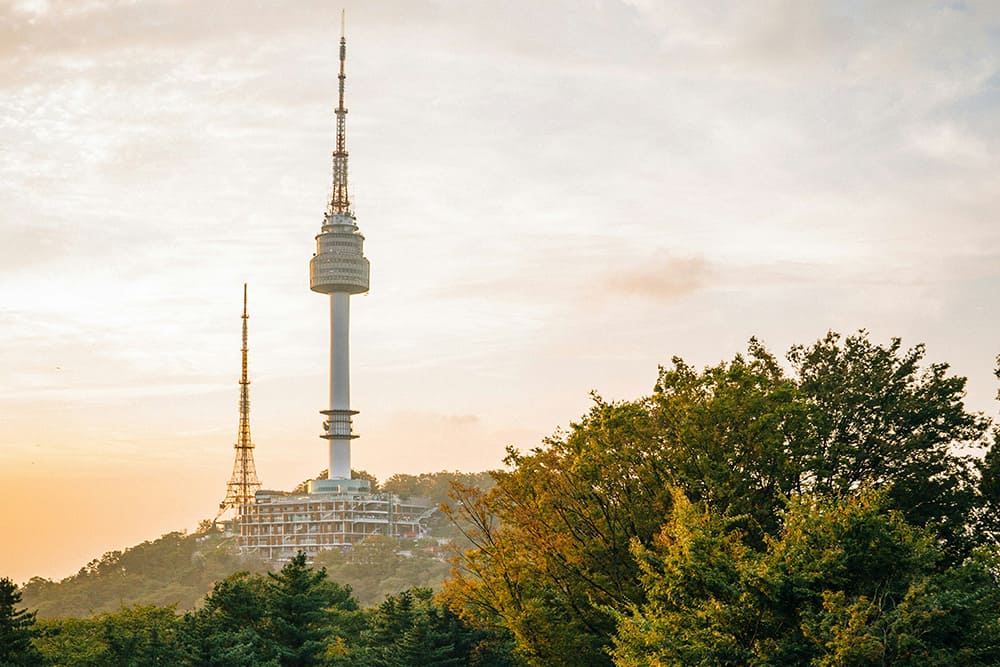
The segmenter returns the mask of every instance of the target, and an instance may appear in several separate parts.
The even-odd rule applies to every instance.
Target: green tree
[[[614,629],[613,619],[601,609],[601,605],[619,606],[638,595],[637,570],[629,552],[629,539],[634,536],[653,537],[670,505],[665,491],[666,471],[650,453],[657,447],[650,437],[648,413],[644,403],[609,404],[597,399],[590,413],[568,433],[549,438],[544,446],[525,455],[510,450],[507,461],[513,470],[496,473],[497,484],[490,492],[468,487],[456,490],[453,515],[475,547],[464,554],[459,574],[446,582],[444,593],[451,606],[467,620],[485,629],[506,629],[516,638],[519,655],[536,665],[600,665],[609,662],[603,648]]]
[[[324,566],[330,579],[350,585],[353,594],[361,604],[373,606],[390,594],[394,594],[411,587],[422,586],[439,588],[449,571],[449,565],[434,554],[416,544],[406,543],[386,536],[372,535],[348,550],[328,550],[315,555],[314,566]]]
[[[757,545],[778,528],[777,515],[788,495],[801,489],[807,448],[801,436],[808,414],[794,379],[786,377],[777,360],[755,339],[751,339],[746,355],[737,355],[733,360],[705,368],[702,373],[675,357],[670,368],[661,368],[653,394],[647,401],[652,427],[650,456],[655,458],[664,480],[681,489],[693,501],[706,503],[717,513],[739,518],[746,537]],[[636,536],[648,542],[651,533]]]
[[[21,593],[10,578],[0,578],[0,665],[6,666],[35,665],[43,665],[43,657],[32,642],[33,638],[38,634],[35,624],[35,613],[17,607],[21,601]]]
[[[995,427],[992,432],[992,447],[977,464],[979,476],[979,493],[981,504],[978,516],[978,526],[981,532],[989,537],[989,541],[994,545],[1000,545],[1000,445],[1000,427]],[[994,372],[995,376],[1000,380],[1000,356],[997,356]],[[1000,401],[1000,389],[995,397]]]
[[[281,665],[288,667],[307,667],[320,664],[321,657],[326,653],[328,641],[334,629],[331,619],[331,609],[346,612],[357,611],[357,603],[351,595],[350,588],[328,581],[325,569],[315,570],[308,566],[305,553],[300,552],[277,573],[268,573],[268,580],[266,584],[269,621],[269,635],[277,647]]]
[[[103,623],[96,618],[43,619],[39,621],[40,633],[35,643],[45,658],[46,664],[80,667],[104,667],[107,663],[107,645],[104,639]]]
[[[99,618],[105,644],[107,648],[103,658],[104,664],[110,667],[143,667],[147,665],[176,665],[179,657],[175,636],[178,620],[175,610],[169,607],[158,607],[153,604],[120,609],[117,613],[104,613]]]
[[[372,611],[363,637],[365,649],[363,664],[375,667],[444,667],[462,665],[475,665],[479,667],[506,667],[514,665],[509,646],[467,625],[448,609],[435,603],[432,589],[417,587],[388,597]]]
[[[977,502],[975,460],[968,452],[983,448],[982,438],[989,427],[989,419],[964,410],[965,378],[948,374],[948,363],[923,364],[926,349],[921,344],[905,350],[897,337],[887,345],[876,345],[863,332],[844,338],[833,332],[811,346],[794,346],[788,356],[797,373],[799,390],[809,416],[802,444],[805,455],[803,480],[809,489],[825,494],[848,493],[868,484],[888,488],[891,503],[911,524],[931,528],[944,542],[953,562],[959,562],[979,541],[980,536],[968,530],[970,516]]]
[[[239,572],[217,582],[201,608],[184,616],[179,631],[181,650],[186,663],[195,667],[278,667],[278,649],[267,636],[267,592],[265,578],[246,572]]]
[[[221,533],[187,535],[175,532],[122,551],[113,551],[91,561],[76,574],[59,582],[34,577],[23,589],[24,601],[33,608],[37,608],[39,618],[82,617],[104,612],[116,612],[123,606],[148,605],[167,606],[174,605],[181,610],[190,610],[210,591],[213,583],[236,571],[249,569],[260,571],[268,570],[268,565],[258,559],[241,556],[230,548],[231,540]]]
[[[117,612],[107,612],[88,618],[53,619],[40,622],[42,632],[36,643],[49,664],[79,667],[141,667],[147,665],[178,665],[181,658],[177,635],[179,620],[173,608],[146,605],[120,608]]]
[[[651,547],[632,543],[641,567],[646,600],[617,615],[620,622],[611,654],[618,666],[671,665],[875,666],[960,665],[974,667],[998,664],[1000,657],[1000,583],[996,578],[996,560],[979,553],[959,566],[941,568],[945,555],[931,533],[908,525],[900,512],[888,509],[888,494],[865,492],[851,499],[828,500],[810,496],[798,497],[788,507],[781,535],[768,540],[764,552],[747,548],[731,522],[680,496],[668,522]]]
[[[673,509],[673,487],[739,532],[741,544],[758,553],[783,529],[782,508],[794,494],[850,495],[869,485],[886,489],[887,502],[914,525],[929,528],[944,546],[948,564],[958,564],[981,540],[971,528],[980,502],[973,459],[963,453],[981,447],[987,420],[963,409],[964,378],[949,375],[945,363],[923,367],[923,346],[904,351],[896,339],[886,346],[872,344],[864,332],[843,340],[833,333],[809,347],[793,347],[788,356],[794,372],[790,376],[761,344],[752,339],[746,354],[700,371],[675,358],[671,367],[661,369],[653,395],[630,402],[607,403],[598,398],[584,419],[525,454],[511,450],[506,460],[510,470],[493,473],[497,485],[487,492],[469,487],[456,489],[452,516],[474,546],[459,559],[457,575],[445,583],[445,595],[454,611],[483,628],[504,628],[514,635],[520,656],[538,665],[606,665],[611,662],[606,650],[616,627],[612,612],[645,602],[632,542],[648,547]]]
[[[611,662],[605,650],[616,625],[608,611],[642,600],[637,565],[628,548],[632,538],[649,545],[672,507],[672,485],[726,513],[737,515],[758,543],[775,527],[775,514],[785,494],[794,489],[799,475],[788,440],[803,412],[796,402],[795,385],[784,378],[775,359],[753,341],[747,355],[699,372],[675,358],[672,368],[662,370],[653,396],[630,402],[608,403],[597,397],[589,413],[567,433],[558,433],[527,454],[511,451],[506,462],[513,470],[495,473],[496,485],[488,494],[466,488],[456,495],[454,517],[465,529],[475,548],[465,553],[458,576],[446,583],[445,594],[455,609],[482,627],[505,627],[516,637],[519,654],[535,665],[606,665]]]

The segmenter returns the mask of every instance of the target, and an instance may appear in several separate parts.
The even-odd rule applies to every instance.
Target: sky
[[[399,0],[372,2],[8,0],[0,6],[0,576],[62,578],[92,559],[213,517],[232,469],[238,413],[242,284],[249,283],[251,423],[258,473],[266,488],[289,488],[325,468],[325,443],[318,438],[326,399],[328,335],[327,301],[308,289],[308,265],[330,191],[340,9],[347,13],[347,126],[352,200],[371,264],[371,292],[351,299],[352,404],[356,410],[353,465],[377,475],[498,468],[507,444],[526,450],[587,412],[592,390],[613,401],[649,394],[659,367],[676,355],[700,367],[734,356],[755,335],[780,356],[792,345],[863,328],[881,343],[896,335],[969,379],[967,406],[995,416],[994,358],[1000,351],[1000,4],[993,2],[897,2],[577,0],[482,2]]]

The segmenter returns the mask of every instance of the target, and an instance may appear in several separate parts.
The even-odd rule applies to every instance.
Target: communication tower
[[[325,417],[321,437],[329,442],[328,480],[315,480],[313,491],[355,492],[368,490],[365,480],[351,480],[351,441],[358,436],[353,433],[352,418],[357,412],[350,408],[349,359],[349,337],[350,295],[368,292],[370,264],[363,251],[364,238],[360,233],[348,194],[348,153],[346,149],[346,110],[344,102],[346,44],[342,18],[342,32],[340,42],[339,103],[336,109],[336,147],[333,153],[333,188],[319,234],[315,236],[317,250],[310,262],[310,286],[313,291],[329,296],[330,320],[330,364],[328,408],[320,411]]]
[[[252,554],[273,562],[286,562],[300,552],[313,556],[326,549],[347,549],[373,536],[413,539],[427,534],[427,522],[437,509],[427,499],[411,498],[403,499],[390,493],[373,493],[367,480],[351,479],[351,441],[357,436],[353,433],[349,386],[349,308],[351,295],[367,292],[369,287],[369,261],[364,257],[363,242],[348,196],[344,93],[346,44],[342,24],[340,47],[339,102],[336,111],[336,147],[333,153],[333,188],[316,242],[316,251],[310,263],[310,285],[312,290],[329,296],[330,314],[330,367],[328,408],[320,411],[325,417],[321,437],[329,442],[329,471],[327,479],[310,480],[306,491],[257,490],[253,504],[244,506],[245,513],[240,522],[239,544],[243,553]]]
[[[226,497],[221,503],[216,519],[228,510],[236,509],[236,518],[242,518],[248,506],[254,502],[256,492],[262,487],[257,476],[253,455],[254,446],[250,433],[250,411],[248,369],[247,285],[244,283],[244,293],[242,323],[242,368],[240,380],[239,429],[237,441],[234,446],[235,452],[235,461],[232,475],[227,485]]]

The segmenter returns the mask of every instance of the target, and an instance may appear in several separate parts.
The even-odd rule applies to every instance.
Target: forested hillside
[[[196,665],[219,667],[263,667],[325,665],[361,666],[474,665],[500,667],[518,665],[505,638],[470,626],[435,601],[431,588],[412,588],[388,597],[371,609],[362,609],[349,588],[331,580],[324,571],[309,567],[302,553],[279,571],[264,574],[236,573],[216,583],[197,610],[178,615],[173,607],[139,605],[84,618],[51,619],[34,622],[22,612],[16,619],[5,613],[5,601],[18,602],[6,580],[0,580],[0,638],[18,640],[0,642],[0,665],[53,665],[71,667],[91,667],[165,665]]]
[[[272,566],[251,556],[240,556],[234,548],[234,540],[213,529],[208,521],[194,534],[174,532],[122,551],[109,552],[85,565],[78,573],[58,582],[34,577],[22,589],[23,602],[42,617],[83,617],[98,613],[115,611],[124,605],[173,605],[180,611],[192,610],[216,582],[238,571],[265,572]],[[376,604],[389,594],[420,586],[438,589],[449,570],[444,549],[437,540],[461,539],[461,533],[440,513],[430,520],[431,539],[403,543],[373,538],[350,553],[329,552],[320,556],[319,565],[326,565],[333,580],[352,587],[355,597],[364,605]],[[380,486],[374,478],[361,470],[362,475],[373,481],[376,489],[405,497],[420,496],[439,504],[445,501],[452,481],[485,489],[493,485],[489,473],[440,472],[417,475],[394,475]]]

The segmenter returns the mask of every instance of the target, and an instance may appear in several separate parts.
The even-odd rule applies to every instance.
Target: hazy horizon
[[[390,474],[497,468],[508,443],[525,450],[587,411],[590,389],[610,399],[632,399],[652,391],[658,366],[678,355],[700,367],[733,356],[755,335],[777,354],[836,330],[927,344],[929,361],[944,361],[969,379],[968,406],[995,416],[1000,240],[1000,5],[987,2],[654,2],[455,3],[419,0],[343,4],[347,13],[347,134],[352,198],[371,267],[371,293],[351,300],[352,405],[358,411],[352,464],[383,479]],[[327,466],[320,431],[328,360],[326,300],[308,288],[308,264],[330,190],[340,6],[328,3],[66,2],[33,0],[0,7],[0,336],[0,532],[9,537],[0,559],[0,577],[67,577],[92,558],[213,517],[231,471],[237,420],[242,283],[249,282],[251,419],[257,469],[266,488],[288,488]]]

